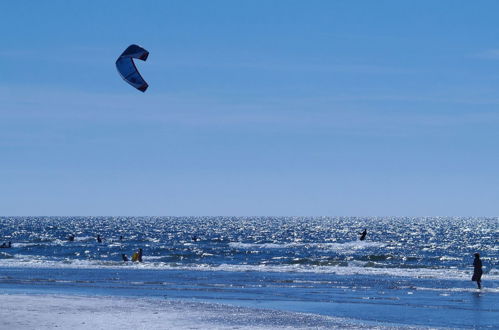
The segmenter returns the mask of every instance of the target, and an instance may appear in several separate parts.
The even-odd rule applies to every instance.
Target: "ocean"
[[[53,294],[150,298],[173,302],[196,302],[344,318],[358,325],[389,327],[499,328],[499,218],[431,217],[402,218],[398,217],[1,217],[0,221],[1,243],[12,241],[12,247],[0,249],[0,292],[4,294]],[[471,282],[473,258],[475,252],[480,253],[484,268],[482,290],[477,290],[475,282]],[[123,262],[122,253],[130,258],[138,248],[143,248],[143,263]],[[358,240],[364,228],[368,231],[365,241]],[[97,234],[103,238],[101,243],[96,241]],[[69,235],[74,235],[74,241],[68,241]]]

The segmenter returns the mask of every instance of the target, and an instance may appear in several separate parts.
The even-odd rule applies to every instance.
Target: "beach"
[[[301,313],[293,313],[260,309],[239,308],[225,305],[174,301],[109,297],[96,297],[72,295],[4,295],[0,295],[3,307],[0,311],[0,328],[24,330],[33,329],[137,329],[287,329],[326,329],[350,327],[367,328],[368,326],[360,323],[344,319]]]

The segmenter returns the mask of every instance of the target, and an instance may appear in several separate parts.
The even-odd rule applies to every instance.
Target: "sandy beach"
[[[351,327],[363,328],[368,326],[344,319],[300,313],[292,313],[260,309],[242,308],[216,304],[197,303],[163,300],[125,298],[117,297],[101,297],[58,295],[8,295],[4,294],[0,296],[3,307],[0,311],[0,328],[21,330],[36,329],[125,329],[275,329],[325,329]]]

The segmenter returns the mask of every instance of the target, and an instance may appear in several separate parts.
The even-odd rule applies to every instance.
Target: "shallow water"
[[[0,218],[3,240],[13,242],[13,248],[0,250],[0,289],[4,292],[73,293],[77,294],[134,296],[218,302],[241,306],[267,308],[344,317],[383,324],[453,327],[499,327],[499,246],[499,222],[497,218],[287,218],[283,217],[241,218],[219,217],[193,218],[156,217],[134,218],[77,217],[71,218],[27,218]],[[480,252],[484,263],[483,290],[479,292],[471,280],[473,252]],[[144,263],[121,262],[121,253],[130,255],[141,246],[144,250]],[[358,242],[358,235],[366,227],[368,231],[367,240]],[[74,243],[67,240],[68,234],[76,235]],[[98,244],[95,238],[98,233],[105,240]],[[198,241],[191,240],[194,235],[198,236]]]

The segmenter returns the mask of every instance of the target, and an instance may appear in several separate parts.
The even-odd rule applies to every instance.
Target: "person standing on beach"
[[[482,264],[479,253],[476,253],[474,254],[475,258],[473,262],[474,270],[474,272],[472,277],[472,281],[476,281],[477,283],[478,289],[481,289],[481,277],[483,272],[482,269]]]

